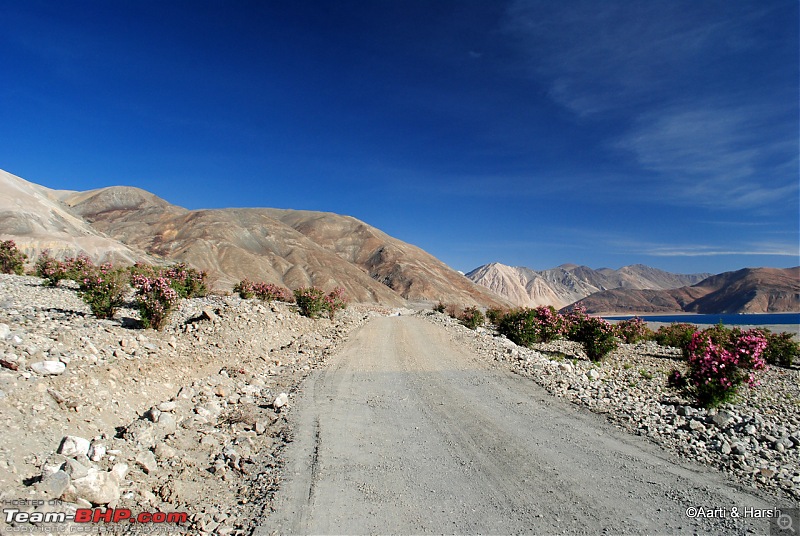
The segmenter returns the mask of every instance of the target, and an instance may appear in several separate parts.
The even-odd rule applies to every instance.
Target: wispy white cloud
[[[689,204],[721,207],[749,207],[766,205],[796,196],[798,191],[796,142],[787,134],[772,128],[793,111],[777,104],[749,105],[722,107],[708,103],[704,104],[677,105],[644,113],[637,119],[633,128],[614,143],[616,148],[630,151],[643,168],[655,173],[654,181],[663,195],[676,201]]]
[[[547,87],[549,96],[583,120],[611,126],[607,138],[608,149],[628,156],[642,179],[628,190],[628,196],[656,196],[666,202],[702,207],[735,208],[761,207],[798,197],[798,166],[797,150],[798,113],[796,77],[780,76],[743,63],[735,69],[718,66],[765,46],[772,35],[762,30],[781,4],[752,2],[730,3],[673,1],[667,2],[634,2],[577,0],[568,4],[543,0],[515,0],[507,12],[506,32],[518,43],[523,59],[523,72]],[[787,55],[785,68],[797,62]],[[771,77],[770,82],[760,82],[759,76]]]
[[[796,244],[777,242],[772,243],[764,242],[760,243],[726,244],[694,244],[690,243],[672,244],[620,239],[613,239],[608,242],[621,251],[650,256],[661,257],[704,257],[727,256],[764,256],[795,257],[800,264],[800,246]]]

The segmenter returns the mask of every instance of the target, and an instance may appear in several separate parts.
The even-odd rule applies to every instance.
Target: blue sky
[[[0,168],[50,188],[82,190],[118,184],[139,186],[186,208],[261,206],[329,211],[353,216],[426,250],[460,271],[493,261],[542,269],[569,262],[600,268],[642,263],[677,272],[719,272],[751,266],[796,266],[799,261],[800,223],[798,164],[798,4],[796,0],[718,1],[695,0],[397,1],[72,1],[0,0]]]

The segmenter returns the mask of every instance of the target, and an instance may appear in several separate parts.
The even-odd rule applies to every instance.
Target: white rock
[[[88,456],[91,461],[100,461],[106,454],[106,447],[100,444],[92,443],[92,444],[88,453]]]
[[[145,473],[150,474],[154,473],[158,469],[158,465],[154,453],[148,450],[138,453],[135,458],[136,463],[142,468]]]
[[[288,403],[288,394],[286,393],[281,393],[281,394],[277,396],[274,400],[272,404],[272,407],[276,409],[280,408],[284,406]]]
[[[586,376],[590,381],[595,381],[600,379],[601,375],[601,373],[595,369],[589,369],[591,370],[587,371]]]
[[[32,363],[29,367],[38,374],[43,375],[60,375],[65,371],[66,365],[59,361],[43,361]]]
[[[76,436],[65,436],[62,440],[58,453],[63,455],[72,457],[88,455],[90,444],[89,440]]]
[[[174,411],[177,407],[177,402],[173,401],[167,401],[160,403],[156,408],[162,412],[170,412]]]
[[[83,478],[73,480],[72,483],[78,496],[94,504],[104,504],[115,503],[119,500],[121,491],[117,474],[113,472],[105,472],[91,467],[88,475]]]
[[[10,334],[10,329],[8,325],[4,323],[0,323],[0,340],[5,340]]]
[[[567,363],[560,363],[558,366],[559,370],[566,372],[571,372],[573,371],[573,367],[571,364]]]

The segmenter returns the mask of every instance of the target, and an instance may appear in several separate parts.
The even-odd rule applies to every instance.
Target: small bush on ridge
[[[726,345],[714,343],[709,334],[698,332],[694,334],[688,346],[688,363],[689,369],[685,384],[700,404],[706,407],[714,407],[733,400],[741,384],[756,385],[754,371],[765,369],[766,365],[762,355],[768,343],[762,334],[755,330],[750,332],[740,332],[733,335]],[[673,378],[674,373],[669,377],[673,384],[679,384],[678,378]]]
[[[127,269],[114,269],[109,262],[98,267],[84,268],[84,277],[79,283],[79,295],[89,306],[96,317],[101,318],[112,318],[118,308],[124,304],[124,296],[129,287],[129,279]]]
[[[289,290],[271,283],[254,283],[252,286],[252,294],[256,297],[264,301],[269,302],[273,301],[290,302],[294,300]]]
[[[138,274],[133,276],[132,283],[137,292],[136,299],[142,322],[145,328],[150,327],[157,330],[163,329],[168,323],[171,312],[176,308],[180,301],[180,297],[167,278],[163,277],[151,278]]]
[[[161,276],[169,280],[171,287],[178,293],[179,297],[184,298],[202,297],[207,295],[207,288],[205,282],[207,274],[203,271],[199,271],[190,267],[184,263],[180,263],[162,271]]]
[[[239,294],[240,298],[245,299],[252,299],[255,295],[255,283],[247,279],[244,279],[238,283],[233,287],[233,291]]]
[[[445,304],[440,301],[440,303],[439,301],[435,307],[434,305],[434,311],[441,313],[444,313],[446,309],[446,308]]]
[[[630,319],[618,322],[615,326],[616,333],[625,343],[634,344],[643,340],[648,340],[653,337],[653,333],[642,319],[638,317],[634,317]]]
[[[0,242],[0,273],[8,274],[23,275],[24,271],[24,263],[27,257],[24,253],[20,252],[13,240],[8,240]]]
[[[593,361],[598,361],[618,348],[618,341],[613,325],[605,320],[600,318],[588,316],[576,321],[576,325],[571,329],[576,341],[582,344],[586,353],[588,358]]]
[[[467,307],[462,313],[459,320],[462,324],[470,329],[474,330],[483,325],[485,321],[485,317],[481,310],[474,306],[472,307]]]
[[[691,341],[694,334],[698,331],[696,325],[685,323],[672,323],[658,328],[653,337],[656,342],[663,346],[668,346],[680,349],[684,352],[684,356],[686,356],[688,346]]]
[[[295,301],[299,309],[300,315],[312,318],[318,318],[322,313],[326,312],[327,308],[325,300],[326,295],[321,289],[314,287],[305,287],[294,290]]]
[[[61,262],[51,256],[49,250],[43,250],[35,264],[35,274],[44,280],[42,285],[52,287],[56,287],[60,281],[67,278],[67,274],[65,268]]]
[[[505,313],[501,308],[488,308],[485,315],[488,321],[493,325],[497,326],[499,322],[502,318]]]
[[[333,320],[337,310],[344,309],[347,305],[347,301],[344,295],[344,289],[340,287],[335,287],[324,299],[326,308],[330,319]]]

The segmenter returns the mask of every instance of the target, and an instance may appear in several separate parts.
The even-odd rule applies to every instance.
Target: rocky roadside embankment
[[[189,520],[173,527],[177,533],[231,535],[249,534],[253,523],[265,513],[279,480],[279,452],[291,435],[285,417],[297,385],[310,370],[320,366],[347,334],[375,312],[354,306],[340,313],[335,320],[301,318],[291,305],[217,296],[184,300],[165,332],[137,329],[136,311],[122,308],[114,320],[97,320],[71,288],[45,288],[38,278],[0,275],[0,498],[6,507],[28,512],[73,512],[78,508],[103,507],[130,508],[134,515],[144,512],[186,512]],[[25,522],[11,528],[1,520],[0,533],[26,531]],[[136,532],[136,524],[117,524],[116,531]],[[98,532],[112,528],[101,522]],[[93,533],[83,524],[82,533]]]
[[[796,502],[800,500],[800,370],[771,367],[759,374],[760,385],[753,389],[742,389],[739,403],[710,410],[698,407],[667,387],[667,376],[673,368],[683,368],[680,351],[650,342],[622,346],[600,363],[593,363],[587,359],[580,344],[564,340],[523,348],[483,328],[472,331],[446,315],[429,311],[418,314],[447,328],[455,339],[467,344],[479,354],[493,358],[516,373],[530,378],[553,394],[601,414],[624,429],[642,436],[688,459],[716,467],[748,487],[761,488],[781,499]]]

